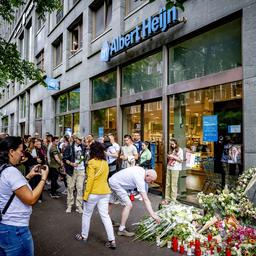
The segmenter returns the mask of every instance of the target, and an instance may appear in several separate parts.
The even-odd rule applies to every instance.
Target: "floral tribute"
[[[188,255],[204,256],[211,255],[224,255],[228,256],[237,255],[241,255],[256,256],[256,207],[245,195],[246,188],[252,179],[256,174],[256,168],[250,168],[239,177],[235,191],[231,191],[225,189],[214,194],[211,193],[207,195],[202,192],[198,194],[198,199],[201,209],[181,204],[173,201],[167,204],[163,204],[161,209],[156,213],[161,217],[161,223],[157,224],[152,218],[147,218],[138,223],[135,239],[147,240],[153,243],[160,247],[166,246],[179,254]]]

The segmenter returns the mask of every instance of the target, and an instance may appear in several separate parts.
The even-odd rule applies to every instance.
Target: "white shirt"
[[[121,170],[112,176],[109,180],[110,187],[114,189],[115,188],[121,187],[126,190],[132,190],[136,188],[140,192],[146,192],[145,172],[145,169],[141,167],[137,166],[132,166]]]
[[[17,168],[13,167],[8,167],[2,171],[0,178],[0,208],[2,212],[5,206],[10,198],[13,192],[23,186],[26,185],[31,189],[27,181]],[[17,196],[15,196],[6,212],[2,217],[1,223],[8,225],[17,226],[29,226],[29,222],[32,211],[32,207],[23,203]]]
[[[75,144],[74,146],[75,152],[75,163],[78,163],[78,166],[73,169],[78,170],[85,170],[84,161],[81,159],[83,151],[82,153],[82,147],[79,145]]]
[[[107,153],[114,154],[120,151],[120,147],[117,143],[113,143],[112,146],[108,147],[107,149]],[[107,158],[108,164],[110,164],[114,162],[118,157],[110,155],[108,155]]]
[[[171,170],[177,170],[181,171],[182,169],[182,163],[184,158],[183,155],[183,151],[180,147],[177,153],[174,154],[180,159],[181,159],[181,162],[177,161],[175,161],[174,165],[168,168]]]

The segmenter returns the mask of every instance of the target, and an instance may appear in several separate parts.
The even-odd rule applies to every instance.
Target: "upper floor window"
[[[24,32],[22,32],[19,37],[18,42],[18,49],[20,53],[21,58],[25,57],[24,56]]]
[[[45,22],[45,18],[41,17],[37,17],[37,27],[36,25],[37,31],[38,31],[42,28]]]
[[[91,8],[93,12],[93,33],[94,37],[96,37],[103,33],[108,27],[110,25],[112,17],[112,0],[104,0],[100,1],[96,1],[92,6],[91,4]]]
[[[26,28],[26,42],[25,40],[26,44],[26,58],[28,61],[32,61],[32,42],[33,38],[32,33],[32,21],[31,19],[28,23],[28,24]]]
[[[126,0],[126,14],[127,14],[138,8],[139,6],[148,1],[149,0]]]
[[[61,64],[62,62],[62,54],[63,48],[62,50],[63,46],[62,47],[63,43],[63,39],[62,35],[58,38],[52,43],[53,47],[53,63],[54,67],[55,67]]]
[[[35,118],[37,119],[41,119],[42,117],[42,102],[39,102],[35,104]]]
[[[80,0],[73,0],[73,5],[74,5]]]
[[[7,133],[8,133],[8,122],[9,124],[8,116],[4,117],[2,119],[2,132]]]
[[[43,71],[44,71],[44,50],[42,50],[36,57],[36,63],[37,67]]]
[[[82,24],[83,24],[82,20],[82,16],[81,16],[72,24],[71,25],[68,29],[70,33],[70,53],[73,54],[77,51],[82,48]]]
[[[57,10],[56,15],[56,23],[59,23],[63,17],[64,9],[64,0],[60,0],[60,3],[61,7]]]
[[[24,94],[20,96],[20,118],[25,118],[26,114],[26,95]]]

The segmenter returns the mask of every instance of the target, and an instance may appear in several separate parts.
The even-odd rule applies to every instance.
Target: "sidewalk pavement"
[[[107,240],[105,230],[102,223],[97,209],[96,208],[91,220],[91,226],[88,241],[86,242],[76,241],[74,238],[75,234],[81,232],[81,219],[82,215],[73,210],[72,213],[65,213],[66,207],[66,196],[56,199],[50,198],[48,192],[45,190],[43,197],[43,203],[34,205],[30,224],[35,246],[35,256],[81,256],[85,255],[96,256],[104,255],[123,256],[143,256],[141,255],[153,256],[162,255],[160,256],[179,255],[173,253],[169,248],[160,248],[156,247],[155,243],[151,244],[149,242],[141,241],[133,241],[133,238],[123,237],[116,236],[117,248],[116,250],[112,250],[104,246],[104,242]],[[140,221],[142,217],[146,215],[144,204],[143,201],[135,200],[134,205],[127,223],[127,227],[130,231],[136,228],[132,224]],[[122,207],[118,205],[114,205],[111,218],[120,223],[121,211]],[[149,194],[150,199],[154,210],[158,210],[158,205],[161,200],[160,196]],[[114,228],[116,232],[118,228]]]

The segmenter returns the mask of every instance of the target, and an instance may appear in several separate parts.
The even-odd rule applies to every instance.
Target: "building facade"
[[[184,166],[186,179],[181,183],[180,192],[185,191],[188,195],[204,189],[208,175],[207,171],[212,170],[210,179],[218,179],[214,174],[228,171],[231,175],[236,175],[245,169],[256,164],[256,106],[255,102],[256,90],[256,24],[253,17],[256,12],[256,0],[233,1],[223,0],[216,1],[206,0],[187,0],[184,5],[185,11],[174,11],[165,16],[165,1],[160,0],[150,3],[146,0],[107,0],[64,0],[62,10],[48,15],[45,20],[39,20],[32,4],[29,0],[17,13],[14,25],[1,27],[1,35],[16,43],[22,57],[32,61],[45,72],[46,78],[57,80],[57,86],[48,89],[31,81],[22,86],[14,82],[2,89],[0,104],[1,117],[0,124],[2,131],[15,135],[32,134],[37,131],[43,136],[47,131],[61,136],[67,132],[93,133],[96,138],[111,132],[116,133],[120,145],[124,134],[140,133],[143,140],[150,141],[153,155],[153,164],[158,173],[157,183],[160,191],[164,192],[166,166],[169,138],[175,137],[182,148],[188,149],[185,155],[187,160]]]

